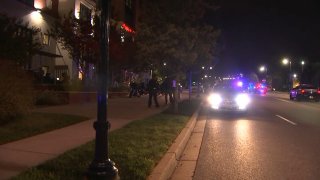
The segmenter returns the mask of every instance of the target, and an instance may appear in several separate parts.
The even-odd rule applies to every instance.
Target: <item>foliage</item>
[[[311,80],[307,81],[306,82],[306,83],[310,83],[314,85],[315,86],[320,88],[320,70],[319,72],[320,67],[320,63],[318,62],[315,62],[311,63],[310,71],[309,69],[307,72],[309,71],[312,72],[308,74],[313,74],[313,76],[306,78]]]
[[[23,21],[19,19],[15,18],[8,17],[7,15],[0,13],[0,58],[11,60],[15,61],[21,65],[25,65],[37,51],[41,49],[41,45],[37,39],[35,38],[37,33],[41,30],[34,27],[28,27],[28,23],[23,23]]]
[[[94,87],[94,84],[87,84],[90,82],[86,81],[89,74],[89,65],[97,65],[98,61],[100,57],[100,40],[99,19],[96,15],[93,19],[93,24],[89,21],[76,18],[71,11],[70,13],[63,18],[57,21],[54,26],[50,31],[50,34],[57,39],[57,41],[61,44],[63,48],[69,52],[71,57],[77,65],[78,71],[82,73],[84,81],[79,82],[85,84],[84,88],[90,88]],[[132,58],[135,49],[135,45],[125,32],[119,33],[121,30],[121,28],[117,27],[117,22],[113,19],[110,27],[109,44],[109,68],[112,72],[110,75],[116,76],[118,72],[122,69],[130,69],[135,63]],[[121,43],[120,39],[120,34],[125,35],[126,41]]]
[[[32,106],[33,105],[34,95],[33,87],[32,83],[32,79],[29,75],[13,62],[8,60],[0,59],[0,80],[1,78],[0,85],[0,124],[5,123],[11,120],[27,114]]]
[[[150,1],[145,0],[141,9],[141,23],[139,26],[137,37],[137,57],[142,67],[155,68],[160,68],[160,73],[165,75],[172,74],[177,75],[180,73],[184,73],[193,66],[198,65],[204,65],[211,64],[214,59],[215,54],[216,40],[219,35],[219,31],[212,26],[205,23],[202,19],[205,12],[210,8],[214,7],[211,0],[207,2],[204,0],[178,0],[173,2],[169,0],[159,1],[154,0]],[[164,68],[163,64],[165,61],[167,65]]]
[[[129,38],[133,38],[128,33],[122,32],[124,33],[119,33],[116,28],[117,27],[111,26],[110,33],[110,43],[109,47],[110,63],[110,70],[115,73],[119,72],[124,69],[128,70],[128,69],[132,70],[136,67],[137,63],[135,61],[133,57],[134,57],[136,47],[134,42]],[[125,34],[124,39],[126,40],[123,42],[121,42],[121,34]],[[110,73],[113,75],[118,75],[116,74]]]
[[[88,74],[90,64],[96,64],[99,56],[99,45],[97,26],[91,24],[91,21],[87,20],[77,19],[73,14],[75,13],[70,12],[70,13],[57,21],[54,26],[50,31],[50,34],[57,39],[57,42],[61,44],[65,50],[69,52],[71,57],[76,63],[79,70],[83,75],[84,79]]]

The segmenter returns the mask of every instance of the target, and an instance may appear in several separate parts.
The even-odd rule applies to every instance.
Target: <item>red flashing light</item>
[[[320,94],[320,89],[318,89],[317,93]]]
[[[124,23],[121,25],[123,29],[126,29],[124,30],[130,33],[134,33],[134,31],[128,26]]]
[[[301,93],[304,94],[305,92],[304,88],[303,90],[302,88]]]

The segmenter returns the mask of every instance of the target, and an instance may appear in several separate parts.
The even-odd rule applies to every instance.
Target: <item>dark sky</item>
[[[296,62],[303,58],[310,62],[320,61],[320,7],[316,5],[316,1],[294,1],[280,0],[276,1],[272,0],[240,0],[221,0],[219,10],[209,15],[209,20],[212,24],[221,28],[222,34],[218,44],[222,48],[219,58],[218,69],[224,70],[223,73],[232,73],[239,72],[246,73],[250,71],[257,71],[259,65],[264,64],[268,66],[270,71],[275,71],[281,69],[281,59],[287,57],[291,59],[294,65],[299,66]]]

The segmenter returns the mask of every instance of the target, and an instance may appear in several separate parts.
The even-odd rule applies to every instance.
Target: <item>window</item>
[[[49,45],[50,41],[50,36],[47,34],[43,34],[42,37],[42,44],[45,45]]]
[[[90,9],[86,6],[84,4],[80,3],[80,19],[87,21],[90,21],[91,19],[91,9]]]
[[[49,74],[49,67],[47,66],[42,66],[41,68],[42,74],[42,76],[45,76],[48,72]]]

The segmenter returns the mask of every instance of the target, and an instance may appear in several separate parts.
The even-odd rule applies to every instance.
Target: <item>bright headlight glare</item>
[[[242,109],[246,108],[246,106],[250,103],[250,99],[248,95],[246,94],[240,94],[236,96],[235,100],[240,109]]]
[[[211,105],[212,106],[216,107],[219,106],[222,101],[222,99],[220,95],[215,93],[213,94],[212,94],[208,97],[208,101]]]

